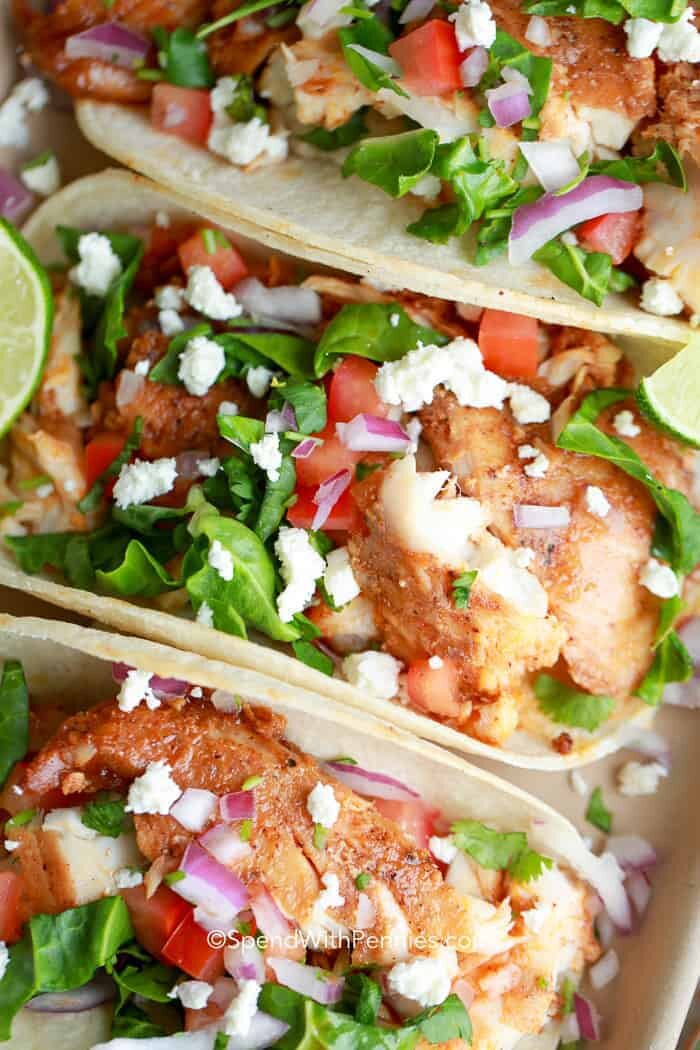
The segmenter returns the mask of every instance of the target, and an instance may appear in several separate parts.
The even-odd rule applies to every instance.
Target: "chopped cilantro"
[[[262,781],[263,777],[260,775],[252,775],[245,780],[242,785],[241,790],[249,790],[253,788]]]
[[[507,870],[517,880],[526,882],[539,877],[543,869],[552,867],[552,860],[537,853],[529,848],[526,834],[522,832],[499,832],[473,820],[462,820],[454,823],[451,828],[451,833],[455,846],[467,853],[483,867],[492,870]]]
[[[603,799],[602,790],[600,787],[596,787],[591,795],[585,815],[587,821],[591,824],[607,834],[612,830],[612,813],[606,806]]]
[[[313,842],[314,847],[319,850],[323,850],[325,847],[329,832],[329,830],[319,823],[314,823]]]
[[[83,825],[96,831],[101,835],[116,838],[122,834],[125,817],[125,802],[121,799],[111,801],[96,801],[87,803],[83,809],[81,819]]]
[[[250,819],[246,819],[241,822],[238,830],[241,841],[246,842],[250,840],[253,828],[253,821]]]
[[[540,674],[535,681],[534,690],[540,709],[554,721],[561,724],[593,731],[609,718],[614,708],[614,700],[610,697],[585,693],[563,683],[546,674]]]
[[[471,590],[477,576],[477,570],[471,570],[463,573],[453,580],[453,597],[455,608],[462,609],[468,608]]]
[[[166,885],[170,886],[185,879],[186,876],[184,871],[180,870],[176,870],[166,875],[163,880]]]
[[[361,872],[356,876],[355,881],[356,888],[361,891],[367,888],[371,881],[371,875],[366,872]]]

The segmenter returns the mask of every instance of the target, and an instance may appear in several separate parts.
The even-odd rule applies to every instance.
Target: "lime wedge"
[[[660,429],[679,440],[696,448],[700,448],[700,335],[693,335],[685,348],[680,351],[639,384],[636,394],[637,401],[643,414]]]
[[[4,219],[0,219],[0,437],[4,434],[31,399],[38,385],[49,348],[53,317],[53,297],[48,276],[29,246],[16,229]]]

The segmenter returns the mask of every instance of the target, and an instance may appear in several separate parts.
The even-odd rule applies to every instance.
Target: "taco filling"
[[[24,571],[57,573],[75,587],[145,603],[243,638],[252,634],[288,644],[314,670],[343,676],[369,697],[398,700],[490,745],[502,746],[520,729],[565,755],[586,744],[601,725],[628,715],[630,696],[657,705],[667,682],[689,678],[693,665],[673,626],[692,590],[684,583],[700,558],[698,516],[690,503],[692,454],[646,421],[634,397],[631,368],[619,348],[599,334],[552,326],[500,311],[478,310],[416,295],[386,293],[351,279],[311,273],[302,280],[286,260],[246,261],[219,229],[171,225],[161,222],[140,235],[58,228],[70,263],[53,268],[55,319],[47,362],[33,403],[12,428],[2,494],[4,539]]]
[[[443,4],[422,0],[345,4],[340,0],[257,0],[137,6],[117,0],[113,5],[63,0],[41,14],[23,0],[14,4],[32,61],[76,97],[148,105],[154,129],[207,148],[233,165],[252,170],[284,162],[290,151],[337,160],[345,176],[357,176],[395,198],[411,194],[426,208],[408,228],[417,237],[440,243],[470,234],[466,249],[474,264],[483,265],[505,252],[515,267],[532,258],[598,306],[607,293],[641,285],[641,307],[662,316],[700,313],[697,285],[697,166],[700,159],[698,64],[700,44],[693,8],[675,0],[629,4],[618,0],[598,5],[562,0],[472,0]],[[643,197],[643,185],[663,183]],[[686,198],[686,164],[693,189]]]
[[[72,716],[51,705],[29,710],[21,663],[5,664],[0,693],[29,732],[0,797],[6,818],[0,865],[0,1040],[9,1038],[14,1017],[27,1002],[32,1012],[51,991],[56,1011],[64,994],[87,982],[94,1004],[114,999],[113,1037],[124,1038],[201,1031],[209,1038],[191,1048],[237,1047],[357,1045],[404,1049],[431,1043],[486,1050],[515,1048],[524,1035],[557,1034],[563,1021],[572,1032],[575,992],[586,965],[601,955],[592,924],[601,902],[577,876],[529,847],[525,832],[496,830],[467,817],[450,822],[415,791],[391,777],[365,769],[349,756],[321,764],[284,740],[285,717],[225,694],[116,664],[119,696]],[[587,1016],[596,1017],[590,1002],[577,995]]]

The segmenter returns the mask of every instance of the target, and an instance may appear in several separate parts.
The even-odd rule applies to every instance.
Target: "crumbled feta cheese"
[[[663,599],[669,599],[679,594],[679,586],[677,576],[669,566],[663,564],[653,557],[647,561],[640,574],[640,583],[655,595]]]
[[[617,434],[623,437],[628,437],[632,438],[640,435],[640,428],[634,421],[634,414],[629,410],[622,410],[616,414],[613,420],[613,427]]]
[[[593,515],[604,519],[610,511],[611,505],[601,488],[593,485],[587,485],[585,492],[585,501],[586,509]]]
[[[7,852],[11,852],[17,849],[22,844],[17,840],[5,839],[4,843],[4,847]]]
[[[196,686],[191,689],[190,694],[192,698],[198,699],[203,697],[203,691],[201,687]]]
[[[570,783],[572,788],[579,796],[584,797],[588,795],[588,785],[582,774],[577,770],[572,770],[570,773]]]
[[[441,657],[437,655],[434,655],[429,658],[428,663],[430,668],[434,670],[440,669],[444,666],[444,662]]]
[[[38,486],[35,491],[37,498],[42,499],[46,499],[52,495],[55,491],[53,483],[49,482]]]
[[[203,600],[196,613],[196,621],[201,624],[208,627],[213,627],[214,625],[213,611],[207,602]]]
[[[700,62],[700,34],[693,24],[694,10],[689,4],[677,22],[664,24],[657,50],[658,56],[662,62],[669,63],[681,62],[696,63]]]
[[[161,330],[166,336],[171,337],[176,335],[185,329],[184,322],[176,310],[172,309],[164,309],[159,311],[158,318]]]
[[[7,945],[4,941],[0,941],[0,981],[4,976],[9,963],[9,951]]]
[[[317,899],[318,906],[324,910],[341,907],[345,904],[345,898],[340,894],[339,879],[335,873],[328,872],[321,877],[321,882],[325,888],[320,893]]]
[[[550,462],[548,457],[543,452],[538,452],[536,456],[532,462],[526,464],[523,469],[525,474],[530,477],[536,479],[544,478],[549,468]]]
[[[61,174],[57,159],[53,153],[43,155],[38,161],[25,166],[21,169],[21,179],[25,186],[32,191],[42,196],[49,196],[57,191],[61,184]]]
[[[168,213],[164,210],[160,210],[156,212],[155,219],[155,223],[157,227],[164,228],[169,228],[170,224],[170,217]]]
[[[240,78],[237,76],[226,76],[218,79],[209,96],[212,113],[216,115],[226,114],[226,110],[233,103]]]
[[[173,285],[165,285],[157,289],[154,298],[155,303],[158,308],[162,310],[170,310],[181,311],[185,305],[185,289],[179,286]]]
[[[205,477],[211,477],[215,476],[219,469],[221,464],[219,458],[215,457],[204,459],[198,462],[197,467],[200,474]]]
[[[257,1011],[257,1004],[261,989],[261,985],[254,980],[243,979],[238,982],[238,992],[228,1007],[224,1015],[224,1033],[231,1037],[243,1038],[248,1035],[253,1018]]]
[[[529,444],[520,445],[517,450],[519,459],[534,459],[539,454],[539,450],[536,447]]]
[[[208,266],[196,265],[189,268],[188,273],[188,282],[185,294],[185,299],[190,306],[207,317],[216,320],[224,321],[240,316],[243,310],[242,306],[238,303],[234,294],[225,292],[213,271]]]
[[[496,35],[496,25],[490,5],[486,0],[466,0],[460,4],[457,11],[449,16],[449,20],[454,23],[456,37],[460,52],[476,46],[482,46],[489,49],[495,41]]]
[[[116,871],[114,877],[115,887],[119,890],[133,888],[143,883],[143,873],[137,870],[128,868],[123,868]]]
[[[435,389],[441,385],[454,393],[460,405],[472,407],[489,407],[502,408],[509,386],[500,376],[486,370],[477,344],[471,339],[459,337],[444,346],[428,345],[420,346],[396,361],[383,364],[374,380],[376,389],[383,401],[391,405],[401,405],[406,412],[416,411],[433,401]]]
[[[279,443],[279,435],[275,433],[266,433],[260,441],[251,443],[249,451],[254,463],[266,472],[269,480],[275,482],[279,480],[279,469],[282,463],[282,454]]]
[[[274,372],[263,366],[257,366],[249,369],[246,373],[246,382],[249,390],[252,395],[257,398],[264,398],[268,392]]]
[[[31,112],[39,112],[46,106],[49,100],[48,90],[42,80],[36,77],[23,79],[13,88],[12,95],[17,98],[26,109]]]
[[[418,418],[413,418],[408,421],[404,428],[411,441],[408,452],[415,455],[418,450],[420,436],[423,428],[422,424]]]
[[[149,373],[151,365],[148,359],[144,358],[137,362],[134,366],[133,370],[136,375],[145,376]]]
[[[397,695],[399,687],[399,674],[402,669],[402,663],[389,654],[372,650],[359,653],[353,653],[345,657],[342,664],[343,673],[348,681],[357,688],[365,691],[371,695],[381,699],[389,699]]]
[[[538,904],[531,908],[522,911],[521,915],[526,927],[532,933],[536,935],[541,932],[546,922],[552,914],[552,906],[548,904]]]
[[[394,994],[403,996],[416,1002],[425,1008],[437,1005],[443,1002],[449,994],[452,982],[458,971],[455,949],[441,947],[435,955],[416,958],[407,962],[401,962],[394,965],[387,975],[389,989]]]
[[[400,322],[400,315],[397,313],[392,313],[389,317],[389,322],[392,327],[397,327]]]
[[[338,819],[341,806],[335,796],[332,784],[322,784],[319,780],[307,797],[306,807],[313,822],[327,829],[332,828]]]
[[[256,116],[247,122],[234,123],[220,120],[215,121],[208,138],[208,146],[211,151],[226,158],[231,164],[244,167],[259,159],[265,162],[278,162],[284,160],[288,154],[287,134],[282,132],[272,134],[269,123]]]
[[[429,200],[433,200],[438,196],[441,191],[442,185],[441,180],[435,175],[428,174],[424,176],[412,187],[410,192],[414,195]]]
[[[633,58],[638,59],[650,57],[660,40],[664,24],[641,18],[630,18],[626,20],[623,27],[627,37],[626,45],[628,54]]]
[[[229,415],[234,416],[239,414],[239,407],[236,402],[222,401],[219,405],[217,411],[217,416],[224,416]]]
[[[448,866],[459,852],[457,847],[450,836],[443,837],[437,836],[431,836],[428,843],[429,850],[436,859]]]
[[[516,421],[521,424],[540,423],[549,419],[551,414],[551,407],[549,401],[526,384],[508,383],[508,394],[511,410]]]
[[[187,390],[191,395],[200,397],[205,396],[225,367],[225,356],[222,346],[205,336],[197,336],[189,341],[180,357],[178,369],[178,377],[184,384]]]
[[[640,302],[641,307],[646,311],[661,316],[670,316],[680,314],[684,307],[683,301],[676,291],[671,280],[655,277],[644,282]]]
[[[107,237],[95,232],[81,235],[78,242],[78,253],[81,261],[69,271],[69,278],[88,293],[103,298],[112,284],[120,275],[122,271],[121,261],[114,251]]]
[[[27,78],[16,85],[6,100],[0,106],[0,147],[24,149],[29,145],[29,132],[26,122],[28,112],[41,110],[48,102],[48,92],[42,81],[37,78]]]
[[[172,999],[179,999],[183,1007],[187,1009],[200,1010],[206,1006],[213,991],[213,986],[207,982],[199,980],[188,980],[175,985],[168,994],[168,997]]]
[[[138,460],[131,464],[123,464],[112,494],[116,504],[121,510],[133,505],[144,504],[172,490],[177,474],[176,461],[174,457],[166,457],[151,462]]]
[[[323,579],[326,590],[334,604],[339,607],[346,604],[359,595],[360,588],[354,575],[347,548],[341,547],[329,552],[326,561],[326,567]]]
[[[512,549],[505,546],[499,539],[488,532],[484,532],[480,539],[472,545],[467,564],[469,568],[478,570],[478,583],[499,595],[524,615],[543,618],[547,615],[548,603],[547,592],[537,578],[528,568],[535,553],[528,548]]]
[[[618,775],[618,784],[620,792],[627,796],[641,796],[655,794],[658,788],[660,779],[668,775],[668,769],[659,762],[642,763],[635,761],[630,761],[620,768]]]
[[[172,768],[165,760],[158,760],[149,764],[144,773],[133,781],[129,789],[127,800],[126,811],[137,814],[143,813],[166,815],[182,793],[179,787],[171,776]]]
[[[218,574],[224,581],[229,582],[233,579],[234,573],[234,564],[231,552],[224,548],[220,541],[215,539],[211,543],[208,553],[208,563]]]
[[[323,574],[325,567],[324,559],[311,544],[308,532],[304,529],[281,526],[274,546],[275,552],[280,562],[280,570],[282,578],[286,585],[283,591],[277,596],[277,605],[280,618],[285,623],[290,621],[296,613],[303,611],[312,599],[318,578]]]
[[[154,710],[160,706],[160,701],[151,690],[150,686],[151,674],[144,670],[132,669],[127,672],[126,677],[121,685],[118,697],[118,706],[121,711],[129,713],[136,709],[144,701],[148,708]]]

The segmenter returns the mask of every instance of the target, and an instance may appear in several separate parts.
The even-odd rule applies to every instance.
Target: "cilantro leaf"
[[[186,88],[210,88],[214,85],[215,77],[209,58],[207,45],[200,40],[190,28],[180,26],[170,34],[160,28],[155,35],[159,51],[159,57],[165,78],[169,83]]]
[[[454,823],[451,828],[451,835],[455,845],[460,849],[474,858],[482,867],[492,870],[507,870],[512,876],[520,881],[526,882],[539,877],[543,869],[552,867],[552,860],[537,853],[529,848],[526,834],[522,832],[499,832],[473,820],[461,820]]]
[[[586,693],[565,684],[546,674],[540,674],[535,681],[534,690],[540,709],[554,721],[561,724],[593,731],[609,718],[613,711],[616,702],[611,697]]]
[[[602,790],[600,787],[596,787],[592,793],[589,800],[585,815],[587,821],[591,824],[607,834],[612,830],[612,813],[606,806],[603,799]]]
[[[656,706],[661,702],[665,685],[672,682],[686,682],[693,676],[694,670],[692,658],[678,634],[672,630],[656,646],[654,658],[651,667],[634,693],[649,705]]]
[[[120,836],[124,829],[125,815],[125,802],[121,799],[111,801],[97,801],[89,802],[82,808],[81,819],[83,825],[96,831],[101,835],[116,838]]]
[[[464,609],[468,607],[472,587],[478,574],[477,570],[471,570],[463,573],[453,581],[453,599],[455,607],[459,609]]]

